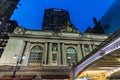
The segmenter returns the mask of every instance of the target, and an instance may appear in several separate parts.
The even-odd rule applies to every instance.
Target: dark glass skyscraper
[[[58,31],[65,28],[66,27],[68,22],[70,22],[70,20],[69,13],[67,11],[59,9],[46,9],[44,15],[43,25],[42,26],[42,30],[51,30]]]
[[[16,7],[18,3],[20,0],[0,0],[0,20],[8,20],[10,18],[14,11],[17,7]]]
[[[120,29],[120,0],[115,0],[115,1],[109,8],[99,21],[96,23],[95,22],[95,27],[92,29],[88,28],[86,31],[86,32],[95,33],[102,33],[106,34],[113,33],[119,29]]]
[[[12,23],[15,22],[16,25],[16,22],[14,21],[12,21],[10,22],[10,20],[9,20],[11,16],[14,12],[14,11],[17,7],[17,5],[20,0],[0,0],[0,28],[2,31],[6,31],[10,24],[11,25],[10,23],[13,22],[11,23],[14,24]]]
[[[119,29],[120,27],[120,0],[116,0],[107,11],[102,17],[100,20],[100,22],[105,33],[112,33]]]

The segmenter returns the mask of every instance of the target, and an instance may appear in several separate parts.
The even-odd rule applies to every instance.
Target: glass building
[[[52,30],[57,31],[55,30],[59,31],[59,30],[64,28],[67,24],[68,21],[70,21],[69,13],[66,11],[59,9],[46,9],[44,14],[44,18],[42,28],[42,30]]]
[[[102,17],[99,22],[101,23],[101,26],[105,33],[107,34],[108,33],[112,33],[119,29],[120,27],[120,0],[116,0],[107,11]]]

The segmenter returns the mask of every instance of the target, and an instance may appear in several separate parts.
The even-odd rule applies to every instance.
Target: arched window
[[[76,50],[72,47],[69,47],[66,49],[66,53],[67,65],[71,65],[71,66],[77,63],[77,54]]]
[[[42,64],[42,60],[43,50],[41,46],[35,46],[31,49],[29,59],[28,65],[29,63],[29,66],[40,66]]]

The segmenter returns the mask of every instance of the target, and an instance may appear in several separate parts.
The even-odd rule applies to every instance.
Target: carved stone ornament
[[[16,34],[24,34],[25,30],[23,27],[16,27],[13,33]]]

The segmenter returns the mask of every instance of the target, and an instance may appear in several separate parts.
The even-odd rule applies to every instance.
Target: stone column
[[[58,65],[61,65],[61,47],[59,42],[58,44],[58,50],[57,57],[57,61]]]
[[[30,47],[30,42],[27,42],[26,47],[25,54],[24,52],[25,57],[25,61],[22,62],[26,65],[27,65],[29,60],[30,50],[31,52]]]
[[[93,45],[93,49],[97,48],[96,47],[94,43]]]
[[[46,41],[45,45],[45,49],[43,50],[45,50],[43,56],[44,54],[43,64],[46,65],[47,53],[48,53],[47,50],[48,43]]]
[[[66,55],[64,43],[62,43],[62,59],[63,63],[62,61],[63,65],[64,65],[68,64],[66,62]]]
[[[82,44],[82,47],[83,57],[87,56],[86,55],[84,47],[84,44]]]
[[[92,51],[92,46],[93,45],[89,44],[90,51]]]
[[[48,63],[50,65],[52,65],[52,43],[49,43],[49,47],[48,60],[49,60]]]
[[[78,44],[78,51],[77,55],[78,59],[78,63],[82,58],[83,60],[83,55],[81,49],[80,44]]]

